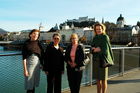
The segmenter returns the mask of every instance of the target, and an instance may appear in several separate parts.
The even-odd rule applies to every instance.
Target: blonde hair
[[[77,38],[77,40],[78,38],[79,40],[78,35],[77,33],[73,33],[72,35],[71,33],[70,40],[71,42],[72,38],[76,36]]]
[[[97,34],[96,31],[96,26],[101,26],[102,30],[102,33],[105,34],[106,34],[106,26],[104,24],[98,23],[94,25],[93,24],[93,28],[95,35]]]

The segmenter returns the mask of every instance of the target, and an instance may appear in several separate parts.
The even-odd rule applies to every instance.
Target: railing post
[[[125,55],[124,49],[122,49],[122,58],[121,62],[122,62],[121,67],[122,77],[124,74],[124,67]]]
[[[140,68],[140,48],[139,50],[139,70]]]
[[[91,53],[90,54],[90,85],[92,85],[93,80],[93,76],[92,78],[93,74],[93,57]]]
[[[119,73],[123,72],[121,71],[122,69],[121,70],[122,66],[121,68],[122,64],[121,66],[122,62],[122,50],[119,50]]]

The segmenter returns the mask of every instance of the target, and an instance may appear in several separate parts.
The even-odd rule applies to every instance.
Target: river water
[[[22,63],[22,57],[21,55],[1,56],[4,54],[9,54],[16,53],[20,54],[20,51],[5,51],[1,49],[0,52],[0,93],[25,93],[24,86],[23,66]],[[124,51],[125,55],[124,53],[124,71],[130,70],[135,68],[139,67],[140,63],[139,57],[140,53],[139,49],[128,49]],[[114,54],[115,61],[115,65],[109,68],[109,75],[111,75],[121,73],[120,70],[121,72],[122,52],[119,50],[113,50]],[[42,70],[41,75],[40,86],[36,89],[36,93],[46,93],[47,85],[46,76],[44,72]],[[90,82],[90,70],[91,65],[89,63],[84,71],[82,80],[82,84],[89,82]],[[65,72],[62,79],[62,90],[65,89],[69,88],[68,86],[66,69],[65,68]]]
[[[25,93],[24,86],[24,78],[23,73],[22,56],[20,55],[14,55],[12,56],[0,56],[0,93]],[[42,71],[41,70],[41,75],[40,86],[36,89],[36,93],[46,93],[47,85],[46,76],[44,72]],[[62,79],[62,90],[68,88],[68,84],[67,79],[66,70],[65,72]],[[20,53],[20,51],[0,51],[0,54],[7,54],[16,53]],[[83,83],[88,82],[89,78],[90,77],[87,77],[89,73],[87,73],[90,71],[84,72],[87,74],[83,76],[83,80],[82,81]]]

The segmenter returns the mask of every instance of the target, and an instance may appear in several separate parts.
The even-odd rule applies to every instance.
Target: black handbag
[[[86,55],[84,59],[83,64],[85,67],[90,61],[90,59],[88,55]]]

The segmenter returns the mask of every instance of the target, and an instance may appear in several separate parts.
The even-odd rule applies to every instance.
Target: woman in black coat
[[[65,60],[67,64],[67,72],[68,80],[70,88],[71,93],[79,93],[80,89],[80,87],[82,76],[83,71],[79,68],[82,66],[83,66],[84,56],[84,51],[82,46],[78,44],[78,35],[74,33],[73,35],[72,33],[70,40],[71,38],[71,45],[67,47],[65,55]]]
[[[44,70],[47,76],[47,93],[61,93],[61,81],[62,75],[64,71],[64,60],[63,51],[62,47],[59,46],[60,38],[60,34],[54,34],[53,37],[53,43],[52,43],[49,45],[48,45],[46,49],[44,59],[45,57],[44,64]]]

